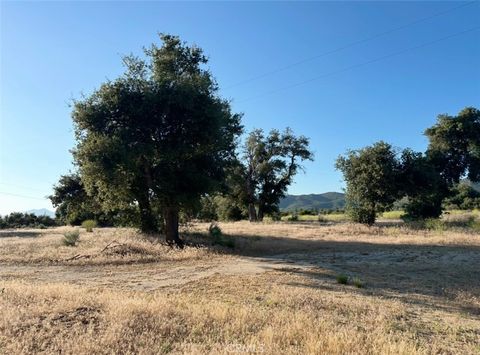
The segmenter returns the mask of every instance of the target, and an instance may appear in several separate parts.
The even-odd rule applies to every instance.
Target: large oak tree
[[[225,166],[234,158],[235,139],[241,132],[240,115],[232,113],[229,102],[219,97],[217,85],[210,72],[203,67],[208,61],[199,47],[187,45],[176,36],[160,35],[163,43],[160,47],[153,45],[145,51],[146,60],[131,56],[124,58],[126,72],[116,80],[108,81],[90,95],[74,102],[73,117],[77,142],[74,155],[84,185],[88,193],[94,193],[105,209],[126,209],[136,206],[140,213],[140,227],[143,232],[157,232],[163,228],[167,242],[182,245],[178,232],[179,211],[196,203],[202,194],[212,191],[224,177]]]

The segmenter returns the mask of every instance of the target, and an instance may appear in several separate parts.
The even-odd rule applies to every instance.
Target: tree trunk
[[[260,222],[262,222],[264,217],[264,204],[262,203],[260,203],[258,209],[257,220]]]
[[[141,228],[141,232],[150,234],[158,231],[157,225],[151,209],[150,200],[149,202],[148,196],[144,196],[138,199],[139,206],[140,212]]]
[[[257,220],[257,215],[255,207],[253,203],[249,203],[248,207],[249,219],[250,222],[256,222]]]
[[[183,248],[183,241],[179,237],[179,212],[177,208],[173,207],[168,207],[164,209],[165,231],[166,240],[167,244],[178,247]]]

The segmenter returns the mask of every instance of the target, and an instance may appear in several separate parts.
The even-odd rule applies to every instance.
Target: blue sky
[[[426,146],[423,130],[434,123],[437,113],[455,114],[465,106],[480,106],[480,31],[461,32],[479,26],[480,8],[478,1],[470,4],[459,2],[135,2],[1,2],[0,127],[0,213],[52,206],[43,197],[51,192],[51,185],[72,167],[70,151],[74,144],[69,102],[83,93],[89,93],[107,79],[115,79],[122,71],[121,56],[130,53],[141,54],[142,47],[158,41],[157,32],[179,35],[185,41],[199,45],[210,58],[209,66],[221,88],[221,95],[232,100],[233,110],[244,113],[245,128],[281,129],[289,126],[297,133],[310,137],[316,160],[305,165],[306,173],[298,176],[289,193],[295,194],[340,191],[343,186],[340,174],[333,169],[336,157],[350,148],[358,148],[382,139],[396,146],[424,150]],[[312,57],[300,65],[287,66]]]

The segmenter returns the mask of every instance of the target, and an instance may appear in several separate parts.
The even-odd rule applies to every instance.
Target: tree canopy
[[[439,115],[436,124],[426,130],[425,133],[429,140],[429,145],[426,154],[436,167],[442,174],[447,183],[451,185],[459,182],[461,178],[468,177],[468,179],[474,182],[480,181],[480,110],[472,107],[468,107],[459,112],[457,116],[452,116],[445,114]]]
[[[387,143],[381,141],[370,146],[357,150],[350,150],[345,156],[341,156],[337,159],[336,168],[343,173],[346,184],[346,209],[354,221],[367,224],[374,224],[377,213],[382,212],[390,208],[395,201],[399,196],[400,191],[399,172],[401,167],[396,154],[392,146]]]
[[[145,232],[165,231],[167,242],[181,244],[178,234],[178,216],[180,210],[198,202],[201,195],[215,189],[224,177],[225,167],[233,160],[236,138],[241,132],[241,115],[232,113],[229,102],[219,97],[217,85],[210,72],[203,67],[208,61],[199,47],[187,45],[175,36],[161,35],[162,46],[153,45],[145,51],[145,59],[131,56],[124,58],[126,72],[116,80],[108,81],[90,95],[74,102],[73,115],[77,144],[74,150],[74,157],[87,193],[95,194],[103,209],[130,208],[137,205],[140,213],[141,229]]]
[[[243,151],[236,168],[232,180],[234,185],[233,190],[239,200],[248,206],[249,219],[252,221],[263,220],[264,214],[277,212],[280,199],[285,196],[288,186],[293,182],[293,178],[302,167],[301,162],[307,160],[313,160],[313,155],[309,148],[309,140],[304,136],[295,136],[291,129],[287,128],[282,132],[275,130],[270,131],[268,135],[264,134],[263,130],[257,129],[250,132],[243,146]]]

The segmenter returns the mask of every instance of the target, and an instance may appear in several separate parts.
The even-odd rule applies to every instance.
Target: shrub
[[[476,232],[480,232],[480,220],[472,219],[469,223],[469,228]]]
[[[360,278],[356,277],[354,277],[352,281],[353,285],[358,288],[362,288],[364,287],[364,283],[363,282]]]
[[[337,283],[342,284],[347,284],[348,282],[348,276],[344,274],[340,274],[336,276]]]
[[[361,205],[357,205],[350,203],[347,209],[347,214],[354,222],[359,223],[365,224],[370,226],[374,224],[376,219],[376,210],[372,208],[363,206]]]
[[[209,235],[212,237],[214,245],[218,245],[226,247],[233,248],[235,247],[235,242],[233,238],[223,236],[221,229],[216,223],[211,223],[208,229]]]
[[[271,214],[272,221],[281,221],[281,218],[282,216],[280,212],[275,212]]]
[[[289,221],[298,221],[299,219],[298,214],[295,212],[291,214],[287,219]]]
[[[215,239],[217,239],[221,237],[222,236],[222,232],[220,227],[219,227],[217,223],[211,223],[209,226],[208,231],[210,235],[211,236]]]
[[[86,220],[84,221],[83,221],[81,226],[86,229],[87,232],[93,232],[93,228],[96,228],[97,226],[97,222],[94,220]]]
[[[66,232],[64,233],[63,244],[66,246],[76,246],[76,244],[79,240],[80,236],[80,233],[78,229],[75,229],[77,230]]]
[[[424,225],[425,229],[439,231],[443,231],[447,229],[447,226],[445,222],[439,219],[435,218],[429,218],[424,220]]]
[[[328,219],[322,215],[320,213],[317,217],[317,221],[323,223],[329,222],[328,221]]]

